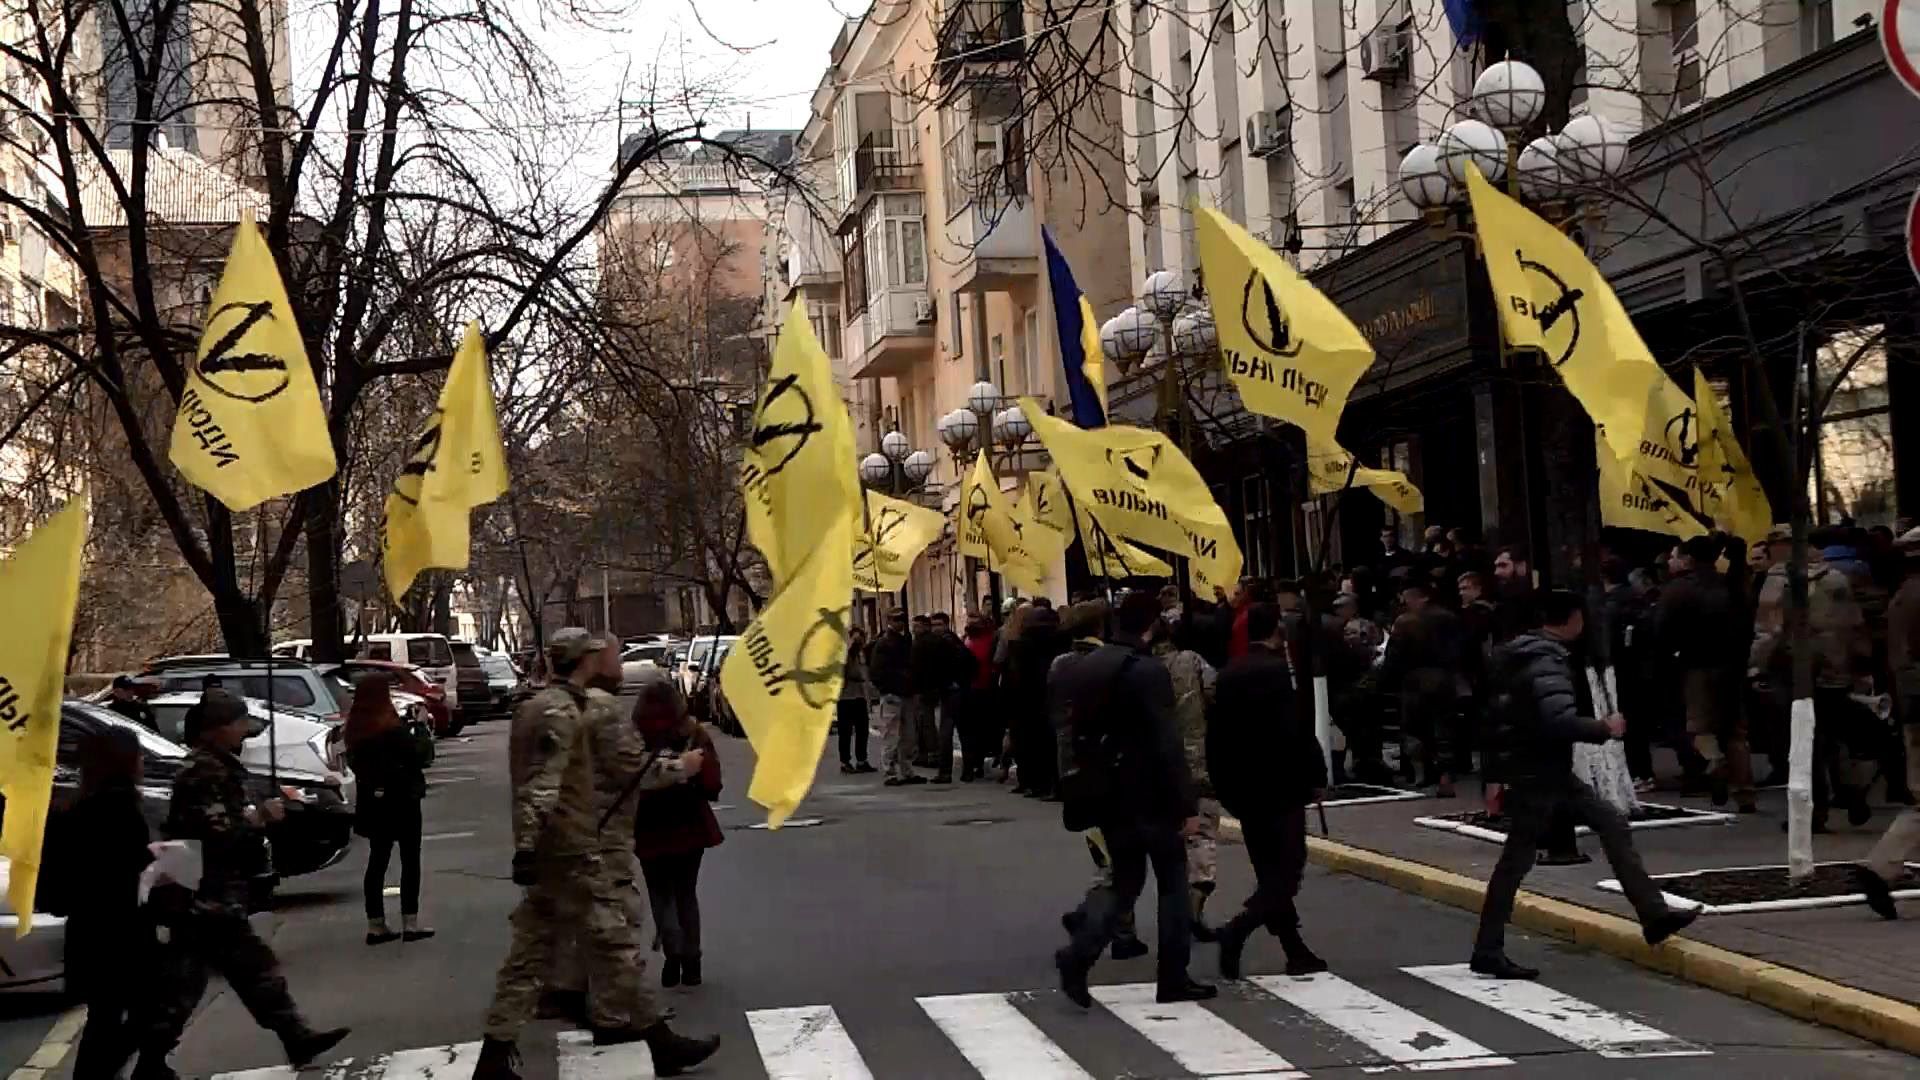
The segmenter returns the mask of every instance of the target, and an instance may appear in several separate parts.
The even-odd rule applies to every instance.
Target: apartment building
[[[1011,0],[877,0],[862,17],[849,20],[833,47],[797,147],[812,185],[788,203],[781,249],[785,299],[805,298],[810,318],[845,373],[863,455],[877,448],[880,436],[895,429],[940,460],[923,489],[923,500],[951,510],[972,451],[952,452],[939,440],[938,418],[967,404],[969,388],[982,379],[994,383],[1008,404],[1019,395],[1064,402],[1060,356],[1043,254],[1042,227],[1048,229],[1074,268],[1081,289],[1102,309],[1123,305],[1130,291],[1126,235],[1101,216],[1112,207],[1022,139],[1018,60],[1039,24],[1040,5]],[[916,566],[906,601],[915,611],[965,610],[1000,589],[983,567],[964,564],[948,536],[935,544]],[[999,449],[993,463],[1005,487],[1042,462],[1038,454]],[[1055,592],[1065,598],[1065,572],[1056,567]],[[1111,188],[1123,182],[1116,162]]]
[[[1379,361],[1353,394],[1342,436],[1364,459],[1407,470],[1426,492],[1427,512],[1404,520],[1365,499],[1346,502],[1335,535],[1366,548],[1379,524],[1464,526],[1531,546],[1566,565],[1589,525],[1590,510],[1570,494],[1587,490],[1593,459],[1542,448],[1542,434],[1584,431],[1585,417],[1555,383],[1518,374],[1502,355],[1478,260],[1454,229],[1425,220],[1397,185],[1403,154],[1470,114],[1475,77],[1507,55],[1542,66],[1553,124],[1591,113],[1631,145],[1623,186],[1657,212],[1633,211],[1627,198],[1583,221],[1583,236],[1657,355],[1673,365],[1704,364],[1745,423],[1755,419],[1739,361],[1713,342],[1729,325],[1727,278],[1705,245],[1776,229],[1751,270],[1766,351],[1792,353],[1795,323],[1807,323],[1808,353],[1839,356],[1838,340],[1881,332],[1889,358],[1916,349],[1912,275],[1898,258],[1902,213],[1919,172],[1907,150],[1920,134],[1920,111],[1883,66],[1871,28],[1882,5],[1869,0],[1566,0],[1573,45],[1563,66],[1523,50],[1542,41],[1537,28],[1500,25],[1496,20],[1527,5],[1433,0],[1131,0],[1115,9],[1128,23],[1131,280],[1164,268],[1197,279],[1192,201],[1218,208],[1291,257],[1371,338]],[[1920,437],[1891,405],[1910,366],[1874,358],[1846,375],[1849,400],[1868,404],[1829,413],[1817,494],[1826,516],[1886,522],[1920,504],[1920,466],[1891,475]],[[1314,544],[1321,504],[1296,505],[1270,451],[1243,445],[1200,462],[1244,530],[1265,529],[1265,506],[1293,505],[1292,526],[1267,545],[1242,539],[1256,573],[1297,573]],[[1757,446],[1755,456],[1782,506],[1792,471]],[[1687,236],[1669,225],[1710,220]],[[1702,178],[1725,208],[1708,209]],[[1105,319],[1132,301],[1098,310]]]

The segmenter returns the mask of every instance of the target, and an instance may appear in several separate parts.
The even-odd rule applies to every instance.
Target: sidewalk
[[[1685,932],[1689,938],[1920,1006],[1920,935],[1911,924],[1883,921],[1862,905],[1798,911],[1705,915]],[[1501,850],[1497,844],[1412,825],[1413,818],[1477,808],[1478,784],[1462,785],[1462,795],[1454,800],[1428,799],[1331,808],[1326,812],[1331,840],[1451,871],[1485,882]],[[1634,841],[1652,875],[1713,867],[1747,867],[1785,863],[1786,841],[1779,824],[1785,819],[1785,791],[1763,791],[1759,795],[1760,814],[1740,816],[1732,823],[1634,830]],[[1595,861],[1572,867],[1536,867],[1526,880],[1525,890],[1633,919],[1632,909],[1619,894],[1598,889],[1597,882],[1614,877],[1595,839],[1583,836],[1580,847]],[[1846,825],[1844,813],[1833,814],[1833,833],[1814,837],[1817,862],[1846,861],[1864,857],[1895,813],[1878,807],[1872,821],[1856,829]],[[1706,800],[1662,792],[1647,797],[1647,801],[1702,810],[1713,810]],[[1907,903],[1902,914],[1920,920],[1920,903]],[[1318,819],[1309,811],[1310,828],[1318,835]]]

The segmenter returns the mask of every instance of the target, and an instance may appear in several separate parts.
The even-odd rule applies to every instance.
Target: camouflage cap
[[[547,642],[550,661],[556,665],[571,665],[607,646],[608,638],[580,627],[568,627],[556,631]]]

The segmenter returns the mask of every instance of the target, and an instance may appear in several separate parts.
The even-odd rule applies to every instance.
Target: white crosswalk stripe
[[[748,1013],[747,1018],[770,1080],[872,1080],[872,1075],[831,1006],[806,1006],[796,1008],[761,1010]]]
[[[1093,996],[1100,1004],[1174,1058],[1182,1068],[1203,1077],[1241,1077],[1250,1080],[1280,1080],[1307,1076],[1281,1057],[1196,1002],[1156,1004],[1154,983],[1092,987]]]
[[[1415,1013],[1333,974],[1319,974],[1305,977],[1255,976],[1248,981],[1375,1051],[1394,1064],[1412,1070],[1462,1069],[1512,1065],[1512,1061]]]
[[[1608,1058],[1696,1056],[1712,1053],[1634,1020],[1598,1007],[1536,982],[1486,979],[1472,973],[1466,964],[1407,967],[1406,972],[1451,992],[1529,1024],[1560,1039]]]
[[[895,1029],[865,1057],[832,1005],[751,1010],[744,1014],[752,1049],[722,1048],[720,1075],[777,1080],[864,1080],[929,1075],[928,1061],[944,1060],[939,1076],[954,1076],[967,1065],[982,1080],[1104,1080],[1108,1077],[1181,1075],[1213,1080],[1280,1080],[1347,1072],[1463,1070],[1514,1065],[1514,1060],[1348,979],[1323,973],[1309,977],[1255,976],[1214,1002],[1158,1004],[1152,983],[1094,986],[1095,1016],[1084,1017],[1053,990],[928,996],[915,1001],[934,1026],[919,1035]],[[1485,1008],[1487,1021],[1460,1020],[1470,1030],[1501,1026],[1498,1016],[1520,1021],[1572,1047],[1611,1059],[1708,1055],[1712,1051],[1540,983],[1481,979],[1461,964],[1402,968],[1406,975]],[[300,1075],[283,1066],[217,1074],[212,1080],[468,1080],[480,1046],[470,1042],[403,1050],[361,1061],[343,1060]],[[560,1032],[553,1044],[558,1080],[650,1080],[655,1075],[645,1043],[596,1048],[586,1032]],[[1282,1053],[1325,1061],[1325,1040],[1309,1037],[1304,1046],[1271,1042],[1302,1035],[1301,1020],[1371,1052],[1333,1064],[1295,1065]],[[1099,1036],[1099,1025],[1118,1023],[1138,1032],[1145,1044]],[[1250,1010],[1289,1011],[1295,1015],[1255,1024]],[[1403,995],[1421,985],[1390,974]],[[540,1053],[530,1032],[521,1044],[530,1056]],[[902,1065],[900,1054],[919,1054],[916,1065]],[[744,1063],[757,1052],[760,1072]],[[931,1044],[942,1037],[950,1049]]]
[[[919,998],[917,1002],[984,1080],[1094,1080],[1003,994],[970,994]]]

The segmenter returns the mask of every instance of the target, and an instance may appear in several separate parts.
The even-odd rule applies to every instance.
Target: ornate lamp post
[[[908,438],[896,428],[882,437],[880,451],[869,454],[859,462],[858,471],[862,483],[874,490],[896,497],[903,497],[919,489],[933,472],[935,461],[933,454],[925,449],[912,449]],[[902,611],[907,609],[908,589],[903,585],[899,599]]]

